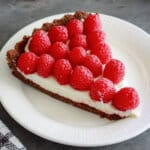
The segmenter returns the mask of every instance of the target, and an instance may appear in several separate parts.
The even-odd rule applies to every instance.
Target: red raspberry
[[[113,106],[122,111],[125,111],[135,109],[139,104],[139,97],[137,92],[134,88],[130,87],[126,87],[124,88],[123,88],[116,93],[112,102]]]
[[[74,48],[75,47],[80,46],[86,49],[87,47],[86,36],[82,34],[78,34],[78,35],[73,36],[70,41],[69,44],[70,49]]]
[[[54,66],[54,70],[52,71],[54,71],[54,75],[58,82],[63,85],[69,83],[71,73],[72,69],[70,62],[66,59],[61,59],[57,60]]]
[[[105,64],[110,61],[112,57],[112,53],[110,47],[105,43],[101,43],[101,45],[100,49],[94,49],[90,50],[93,52],[91,53],[97,55],[102,63],[103,64]]]
[[[92,48],[96,49],[95,48],[97,49],[97,47],[101,46],[101,43],[104,43],[105,37],[105,33],[102,31],[95,31],[91,32],[87,34],[87,38],[86,38],[89,48],[94,49]]]
[[[86,33],[97,30],[100,31],[102,27],[99,15],[97,14],[92,14],[88,15],[84,22],[84,32]]]
[[[39,56],[42,54],[47,53],[47,52],[49,49],[51,45],[51,43],[48,37],[46,32],[42,30],[38,30],[34,32],[31,39],[29,46],[29,50]]]
[[[64,26],[59,26],[61,25],[57,26],[54,26],[49,30],[48,35],[51,41],[54,42],[60,41],[61,42],[66,42],[68,38],[68,31],[66,27]]]
[[[76,66],[73,72],[72,73],[70,80],[70,83],[72,87],[78,90],[89,90],[94,78],[93,79],[93,75],[92,73],[87,67],[81,66]]]
[[[98,57],[95,55],[89,55],[85,57],[83,63],[83,65],[87,67],[89,69],[90,69],[94,76],[95,77],[96,77],[102,74],[102,64]]]
[[[69,49],[68,49],[67,45],[62,42],[55,42],[51,47],[49,50],[49,52],[55,59],[59,59],[64,58],[66,57]]]
[[[77,19],[74,19],[70,21],[67,25],[68,32],[70,37],[75,35],[78,34],[82,34],[83,32],[83,25],[82,21],[81,21]]]
[[[17,67],[25,74],[31,74],[35,72],[36,72],[37,68],[38,61],[38,57],[32,52],[24,52],[26,53],[22,53],[19,57],[17,61]]]
[[[123,80],[125,73],[125,67],[123,63],[119,60],[115,59],[113,59],[109,61],[106,65],[104,69],[104,71],[103,76],[109,79],[114,83],[116,84]]]
[[[74,48],[68,53],[68,57],[72,65],[73,66],[82,64],[83,61],[85,56],[86,56],[86,50],[84,48],[80,47],[76,47]]]
[[[110,102],[112,100],[116,90],[115,91],[115,87],[111,81],[105,78],[99,78],[101,79],[97,79],[91,86],[90,93],[91,98],[96,101],[103,101],[105,103]]]
[[[50,76],[51,72],[52,72],[52,68],[54,63],[54,58],[48,54],[42,54],[39,59],[37,70],[37,73],[41,76],[45,78],[49,76]]]

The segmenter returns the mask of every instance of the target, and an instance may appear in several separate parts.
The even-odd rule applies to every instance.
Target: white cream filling
[[[32,74],[28,75],[26,75],[23,73],[18,69],[19,72],[26,78],[31,80],[35,83],[39,85],[43,88],[54,93],[64,97],[67,98],[71,99],[72,101],[80,103],[87,104],[87,105],[102,111],[108,114],[116,114],[122,117],[127,116],[138,116],[139,114],[138,108],[133,110],[123,111],[121,111],[117,109],[110,103],[103,103],[102,101],[98,102],[99,101],[93,101],[90,96],[89,93],[89,91],[81,91],[73,89],[70,85],[61,85],[57,82],[55,78],[51,76],[47,78],[40,77],[37,73]],[[116,89],[118,90],[124,86],[124,85],[123,81],[121,84],[116,85]],[[29,51],[28,47],[31,39],[30,38],[25,48],[25,51]]]

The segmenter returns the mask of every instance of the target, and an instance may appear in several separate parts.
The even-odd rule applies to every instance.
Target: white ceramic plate
[[[149,99],[150,95],[150,65],[150,36],[145,32],[134,25],[122,20],[106,15],[101,15],[103,25],[103,29],[106,33],[108,42],[112,48],[114,57],[116,57],[124,62],[126,66],[126,80],[130,86],[134,87],[138,90],[141,100],[141,116],[137,118],[129,118],[118,121],[110,121],[106,119],[99,118],[98,116],[79,109],[55,100],[23,83],[11,75],[5,59],[6,51],[14,47],[15,43],[21,39],[25,35],[30,35],[32,31],[35,27],[40,27],[45,22],[49,22],[56,18],[60,18],[64,14],[60,14],[42,19],[31,24],[25,27],[15,34],[5,45],[2,49],[0,57],[0,99],[3,105],[8,112],[17,122],[30,131],[46,139],[65,144],[80,146],[98,146],[107,145],[123,141],[133,137],[141,133],[150,127],[150,103]]]

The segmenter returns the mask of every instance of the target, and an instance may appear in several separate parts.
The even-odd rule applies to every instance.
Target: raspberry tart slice
[[[137,116],[136,109],[138,108],[140,101],[137,91],[132,87],[116,87],[124,80],[125,72],[125,67],[124,63],[116,58],[113,58],[111,48],[105,40],[105,34],[102,29],[102,25],[99,14],[78,11],[73,14],[68,14],[63,17],[52,22],[43,24],[41,28],[34,30],[31,36],[24,36],[22,40],[15,45],[14,49],[8,50],[7,55],[7,61],[13,75],[25,83],[59,100],[96,114],[103,117],[113,120],[134,116]]]

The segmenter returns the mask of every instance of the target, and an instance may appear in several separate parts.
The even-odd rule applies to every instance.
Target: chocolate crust
[[[15,45],[14,49],[8,50],[6,57],[8,65],[11,70],[13,75],[25,83],[33,87],[46,94],[59,100],[77,107],[82,109],[96,114],[104,118],[107,118],[111,120],[117,120],[122,118],[124,118],[116,114],[107,114],[99,110],[82,103],[73,102],[71,99],[66,98],[62,96],[47,90],[41,87],[37,84],[30,80],[25,78],[20,72],[18,72],[16,65],[17,60],[20,54],[24,52],[25,47],[30,37],[31,36],[24,36],[22,40]],[[74,15],[66,15],[60,19],[55,20],[51,23],[44,23],[40,29],[45,30],[43,31],[48,31],[52,26],[59,25],[64,25],[72,19],[76,18],[77,19],[84,19],[87,17],[88,13],[80,11],[78,11],[73,14]],[[34,29],[33,33],[37,30],[39,29]]]

